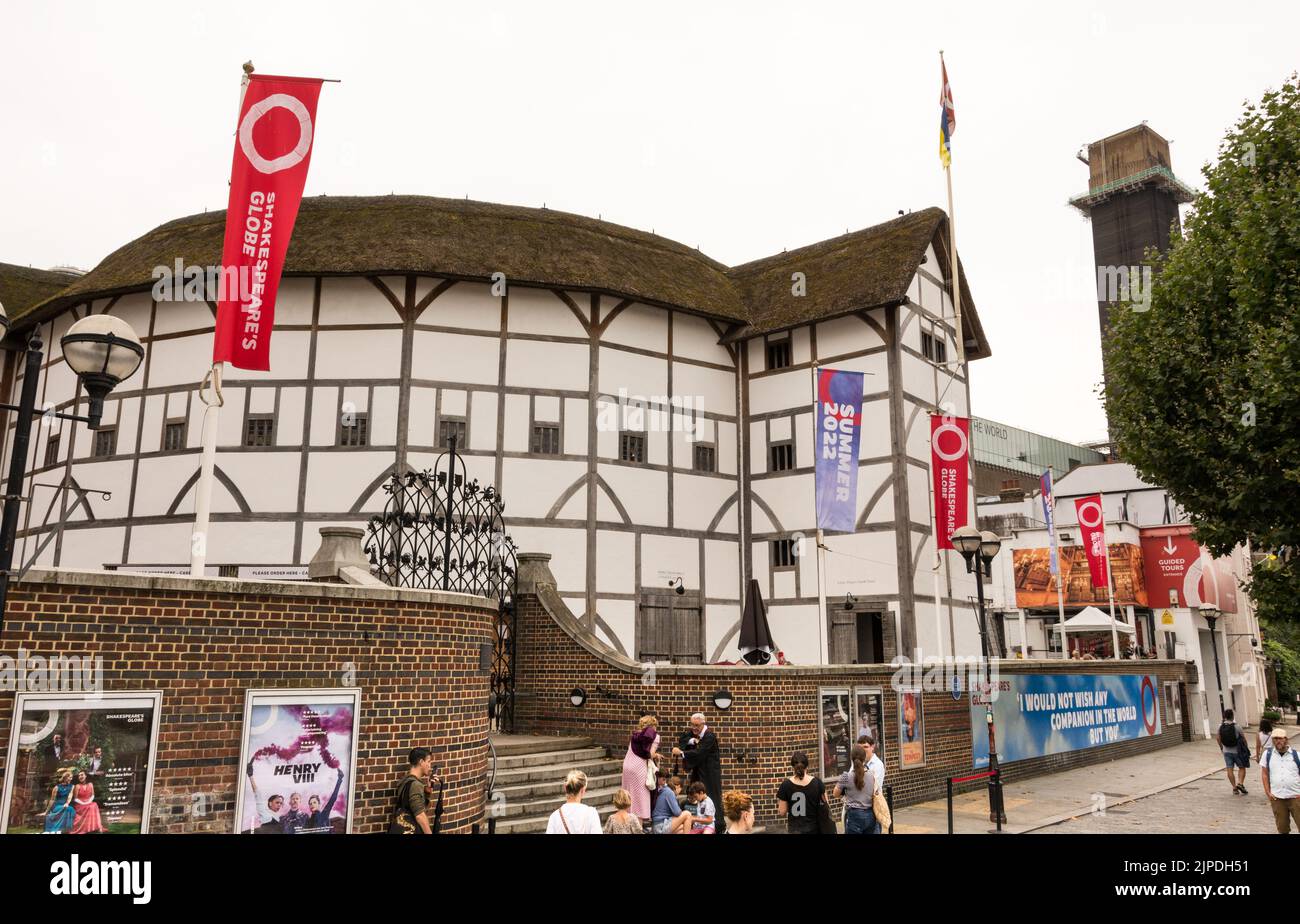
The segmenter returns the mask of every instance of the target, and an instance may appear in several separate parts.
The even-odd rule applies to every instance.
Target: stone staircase
[[[568,772],[576,768],[588,775],[588,789],[584,802],[599,810],[602,820],[613,811],[612,798],[621,785],[622,760],[607,757],[605,748],[596,746],[590,738],[522,735],[497,735],[492,737],[496,755],[496,778],[486,807],[488,816],[496,821],[496,834],[545,832],[550,814],[564,801],[563,784]]]

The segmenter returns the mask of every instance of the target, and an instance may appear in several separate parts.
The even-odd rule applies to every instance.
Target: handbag
[[[838,828],[831,814],[830,807],[827,801],[823,800],[818,803],[818,834],[838,834]]]
[[[647,769],[645,781],[645,785],[652,792],[657,789],[657,775],[659,768],[655,760],[651,759],[647,761]]]
[[[398,791],[392,817],[388,830],[389,834],[413,835],[418,833],[422,833],[413,815],[409,810],[408,801],[411,784],[416,780],[412,777],[408,776]]]
[[[881,791],[876,790],[872,798],[872,809],[875,820],[881,827],[881,834],[891,834],[892,822],[892,814],[889,807],[888,802]]]

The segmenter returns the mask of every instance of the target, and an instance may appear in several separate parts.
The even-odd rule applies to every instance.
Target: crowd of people
[[[564,784],[565,802],[548,818],[547,834],[746,834],[755,831],[755,800],[740,790],[722,790],[719,740],[702,713],[696,713],[669,753],[686,775],[661,768],[661,744],[657,716],[644,715],[630,736],[619,788],[613,798],[613,811],[602,826],[598,809],[585,803],[589,778],[580,769],[569,772]],[[876,815],[888,812],[883,795],[885,765],[875,752],[875,738],[863,733],[850,751],[851,767],[838,777],[829,792],[825,781],[810,773],[807,753],[795,752],[790,758],[791,773],[775,790],[776,814],[786,820],[786,831],[792,834],[838,833],[838,826],[832,815],[830,798],[842,799],[844,834],[879,834],[888,823]]]

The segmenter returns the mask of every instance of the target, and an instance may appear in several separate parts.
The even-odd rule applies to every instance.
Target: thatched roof
[[[684,308],[729,322],[738,334],[761,333],[901,300],[929,242],[947,226],[942,210],[930,209],[812,246],[731,269],[692,248],[646,232],[559,211],[419,196],[316,197],[303,200],[286,259],[285,275],[392,274],[416,273],[467,279],[488,279],[500,271],[513,284],[608,292],[656,305]],[[210,212],[165,223],[109,255],[97,267],[41,303],[24,306],[34,321],[85,299],[148,289],[154,266],[172,266],[179,257],[186,265],[219,265],[226,213]],[[977,339],[988,354],[969,296],[963,286],[963,302],[968,312],[967,339]],[[792,297],[790,274],[797,270],[807,275],[807,296]]]
[[[27,313],[35,306],[49,299],[79,278],[75,273],[51,270],[43,270],[4,263],[0,263],[0,301],[11,320]]]

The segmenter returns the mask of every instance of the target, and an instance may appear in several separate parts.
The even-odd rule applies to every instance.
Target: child
[[[693,816],[690,812],[683,809],[679,803],[679,797],[681,790],[681,778],[676,776],[669,778],[663,770],[656,774],[659,786],[652,811],[652,833],[657,834],[669,834],[688,833]]]
[[[614,796],[613,803],[615,810],[607,819],[604,828],[604,834],[643,834],[641,820],[629,812],[632,803],[631,796],[626,789],[619,789]]]
[[[712,800],[708,797],[706,789],[702,782],[694,782],[688,790],[688,802],[687,809],[694,815],[691,834],[714,834],[716,809]]]

